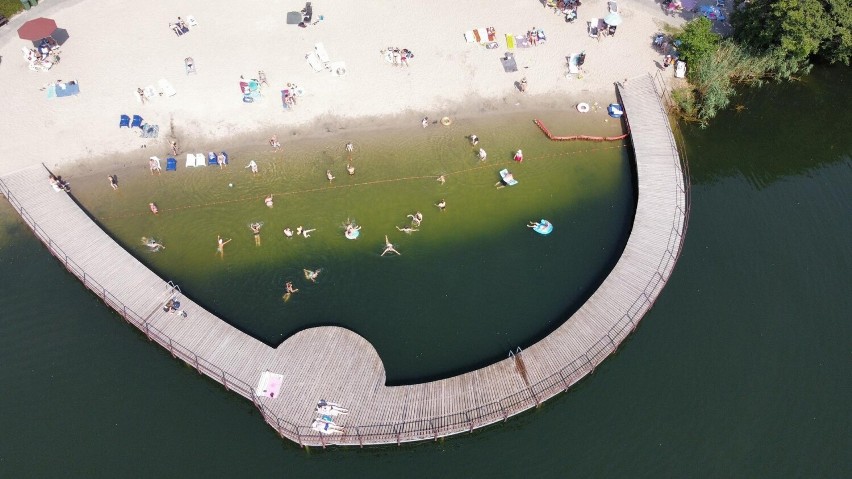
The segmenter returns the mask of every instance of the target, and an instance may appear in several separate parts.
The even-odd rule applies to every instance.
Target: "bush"
[[[709,19],[702,16],[688,22],[684,27],[682,31],[674,36],[675,40],[681,42],[677,48],[680,59],[689,63],[696,62],[714,53],[719,48],[720,42],[720,36],[712,31],[712,24]]]
[[[22,3],[18,0],[0,0],[0,14],[8,18],[10,18],[14,15],[22,10]]]

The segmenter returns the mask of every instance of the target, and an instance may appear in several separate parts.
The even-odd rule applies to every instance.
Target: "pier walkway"
[[[688,188],[670,127],[651,76],[631,80],[618,88],[629,120],[638,180],[638,200],[632,231],[618,263],[586,303],[551,334],[518,354],[484,368],[442,380],[413,385],[386,387],[383,364],[371,344],[351,331],[335,327],[316,327],[298,332],[275,349],[243,333],[187,298],[180,298],[187,319],[163,311],[162,306],[173,295],[173,288],[118,245],[65,193],[56,193],[47,182],[48,172],[43,165],[22,170],[0,177],[0,190],[51,253],[73,274],[127,321],[171,353],[214,380],[254,402],[266,421],[283,437],[308,446],[388,444],[431,439],[471,431],[533,408],[579,381],[617,349],[651,307],[670,276],[682,246],[688,214]],[[350,409],[350,414],[335,419],[345,430],[342,434],[322,435],[310,429],[318,399],[336,402]],[[256,397],[254,390],[264,370],[284,375],[279,397]]]

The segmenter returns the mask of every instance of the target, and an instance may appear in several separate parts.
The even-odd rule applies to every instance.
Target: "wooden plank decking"
[[[47,181],[48,171],[41,165],[0,177],[0,190],[48,249],[87,286],[128,321],[172,353],[210,377],[254,402],[268,423],[284,437],[304,445],[348,444],[353,445],[383,444],[430,439],[460,433],[500,421],[532,407],[570,387],[600,364],[631,332],[659,294],[670,275],[682,246],[688,210],[687,187],[667,118],[650,77],[642,77],[619,87],[625,111],[629,115],[638,179],[638,201],[632,231],[622,255],[612,271],[586,303],[552,334],[524,350],[518,358],[510,358],[472,372],[442,380],[407,386],[385,387],[385,370],[374,348],[365,339],[346,329],[320,326],[299,332],[274,349],[241,332],[186,298],[182,298],[182,306],[189,316],[184,319],[162,312],[162,307],[174,289],[118,245],[89,218],[67,194],[54,192]],[[322,436],[310,429],[316,403],[320,398],[344,404],[351,412],[336,421],[347,429],[342,435]],[[267,370],[284,374],[284,388],[276,399],[254,396],[253,390],[261,374]]]

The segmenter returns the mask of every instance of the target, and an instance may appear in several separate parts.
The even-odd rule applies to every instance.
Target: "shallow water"
[[[592,292],[623,249],[635,206],[629,152],[625,143],[563,143],[546,140],[527,113],[494,115],[485,120],[458,120],[450,127],[402,128],[375,133],[286,142],[283,152],[229,149],[229,167],[183,168],[154,177],[141,167],[117,172],[120,188],[112,192],[103,173],[73,177],[74,195],[109,232],[164,277],[176,281],[185,293],[241,329],[272,345],[309,326],[332,325],[347,327],[367,338],[379,350],[392,384],[446,376],[503,358],[509,349],[526,346],[560,324]],[[574,112],[544,112],[550,127],[567,130],[580,115]],[[547,238],[534,233],[525,224],[544,217],[557,226]],[[518,186],[495,188],[501,168],[509,168],[519,180]],[[405,234],[397,229],[412,226],[406,215],[421,211],[425,217],[418,231]],[[141,236],[157,238],[167,248],[152,255],[140,242]],[[348,220],[362,226],[358,240],[345,240],[342,229]],[[309,238],[283,236],[284,227],[316,229]],[[380,257],[386,234],[402,255]],[[316,285],[305,280],[302,269],[322,269]],[[286,302],[281,299],[287,280],[300,290]],[[230,240],[221,258],[216,255],[216,235]],[[248,225],[263,223],[258,247]],[[473,148],[463,132],[477,132],[480,144]],[[517,148],[524,149],[524,163],[511,161]],[[357,146],[350,159],[343,147],[349,140]],[[256,176],[245,167],[251,159],[260,166]],[[598,128],[611,134],[619,129],[618,123]],[[484,162],[476,158],[479,147],[490,153]],[[272,193],[275,207],[269,209],[262,200]],[[149,201],[160,207],[156,216],[147,209]],[[445,212],[434,206],[443,198],[448,203]],[[349,163],[357,169],[351,177],[344,169]],[[329,183],[325,170],[332,170],[336,178]]]

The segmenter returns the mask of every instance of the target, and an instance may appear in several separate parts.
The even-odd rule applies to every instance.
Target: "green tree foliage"
[[[682,31],[674,36],[675,40],[682,42],[678,47],[679,58],[687,62],[696,62],[710,55],[718,49],[720,44],[720,36],[712,31],[712,24],[710,20],[702,16],[688,22],[684,27]]]
[[[673,97],[681,115],[685,120],[699,122],[703,127],[720,111],[727,107],[736,92],[736,87],[741,85],[760,86],[768,79],[789,79],[794,74],[807,68],[778,49],[762,54],[754,54],[732,40],[724,40],[713,52],[689,64],[689,86],[673,91]]]
[[[814,55],[822,57],[832,63],[839,62],[849,65],[852,54],[852,2],[846,0],[739,0],[731,19],[736,39],[742,44],[762,52],[778,49],[797,60],[807,60]]]

